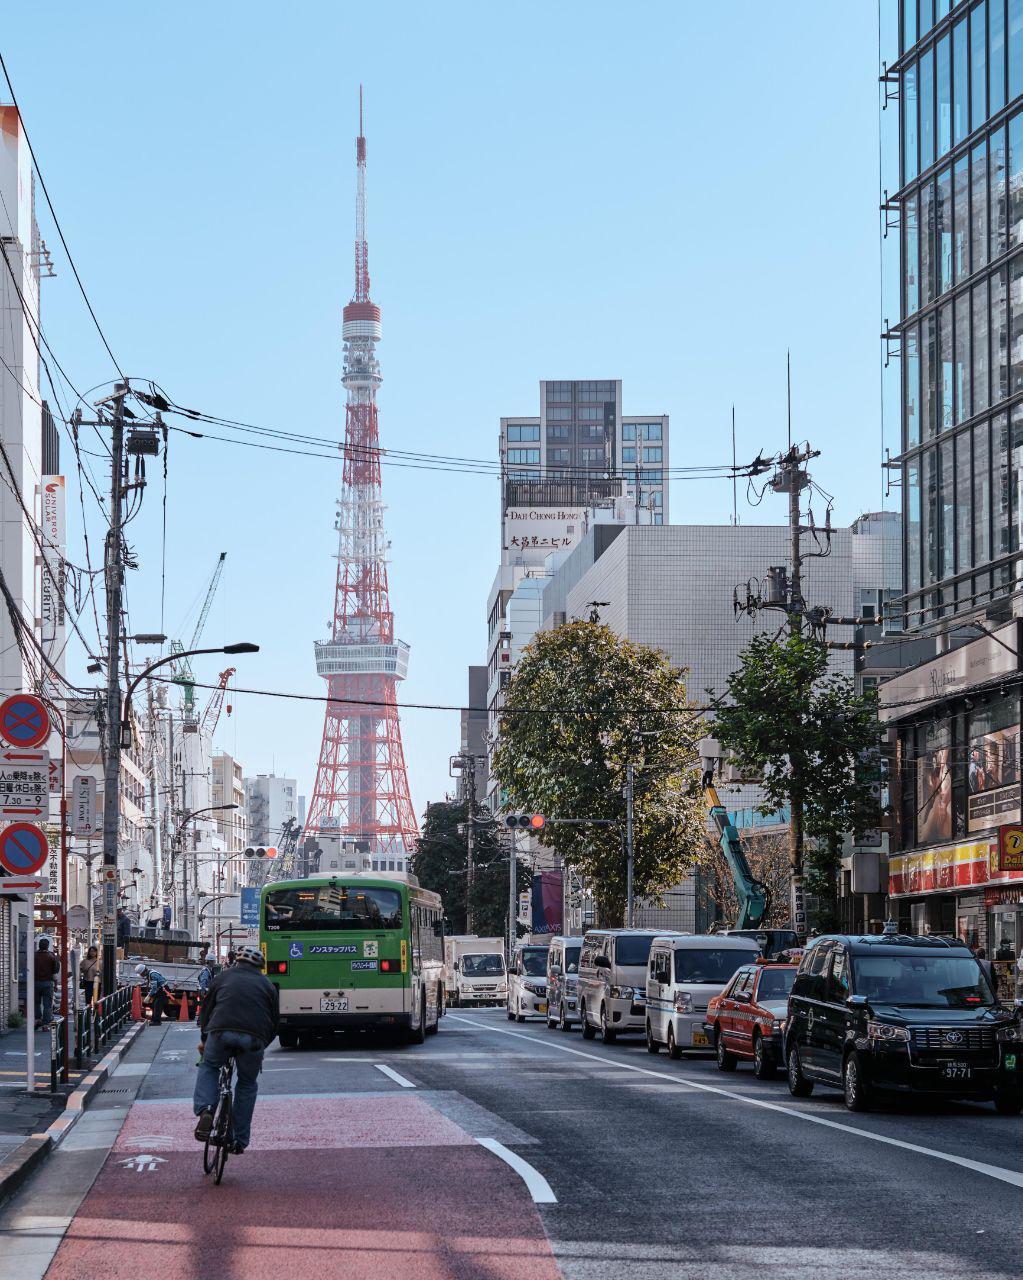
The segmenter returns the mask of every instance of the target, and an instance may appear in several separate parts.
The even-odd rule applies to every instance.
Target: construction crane
[[[186,647],[180,640],[171,641],[170,654],[185,654],[186,650],[191,650],[196,648],[204,630],[223,569],[226,552],[221,552],[210,581],[202,607],[191,640]],[[182,713],[184,722],[195,722],[194,706],[195,682],[188,657],[183,655],[173,666],[172,681],[182,687],[183,693]]]
[[[215,732],[223,707],[228,682],[236,673],[236,669],[231,667],[220,673],[217,686],[210,698],[200,721],[200,732],[209,734],[211,738]],[[226,709],[230,716],[231,710],[230,704]]]
[[[721,803],[714,785],[714,772],[721,758],[721,750],[717,740],[706,738],[701,740],[698,747],[703,769],[702,780],[704,796],[711,818],[719,832],[722,851],[731,872],[739,904],[739,912],[734,929],[758,929],[767,917],[770,905],[770,891],[764,883],[753,876],[740,836],[725,806]]]

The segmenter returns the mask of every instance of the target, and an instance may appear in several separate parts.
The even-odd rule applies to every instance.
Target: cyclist
[[[211,1132],[214,1107],[217,1101],[219,1072],[229,1057],[234,1056],[238,1071],[233,1124],[234,1130],[231,1154],[241,1154],[249,1144],[252,1118],[258,1092],[258,1080],[265,1048],[276,1038],[279,1018],[279,991],[262,973],[263,957],[258,947],[246,945],[238,949],[235,965],[221,971],[214,979],[203,999],[200,1017],[200,1060],[193,1101],[194,1112],[198,1119],[194,1132],[197,1140],[205,1141]]]

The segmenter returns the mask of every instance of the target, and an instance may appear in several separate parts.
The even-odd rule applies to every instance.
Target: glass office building
[[[900,114],[900,190],[896,199],[901,236],[902,459],[906,624],[915,629],[986,607],[995,614],[1019,586],[1023,453],[1023,0],[900,0],[900,54],[887,79],[897,89]]]

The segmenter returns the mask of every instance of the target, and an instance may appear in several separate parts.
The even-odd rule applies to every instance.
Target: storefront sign
[[[1009,872],[1023,872],[1023,827],[1017,822],[1000,826],[998,836],[997,869],[1000,873]]]
[[[912,896],[937,892],[947,892],[988,883],[992,877],[990,865],[994,857],[994,847],[988,840],[892,856],[889,860],[889,893],[893,896]]]
[[[504,513],[503,530],[504,549],[515,559],[520,559],[525,563],[542,564],[546,556],[552,552],[575,546],[581,537],[585,513],[583,509],[508,507]]]
[[[936,658],[882,684],[879,690],[879,720],[889,722],[915,715],[928,706],[1020,669],[1020,620],[1014,620],[988,636],[984,636]]]

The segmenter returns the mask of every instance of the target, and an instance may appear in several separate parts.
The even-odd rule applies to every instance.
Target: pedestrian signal
[[[511,814],[506,816],[506,826],[510,828],[521,828],[538,832],[545,827],[545,816],[538,814]]]

